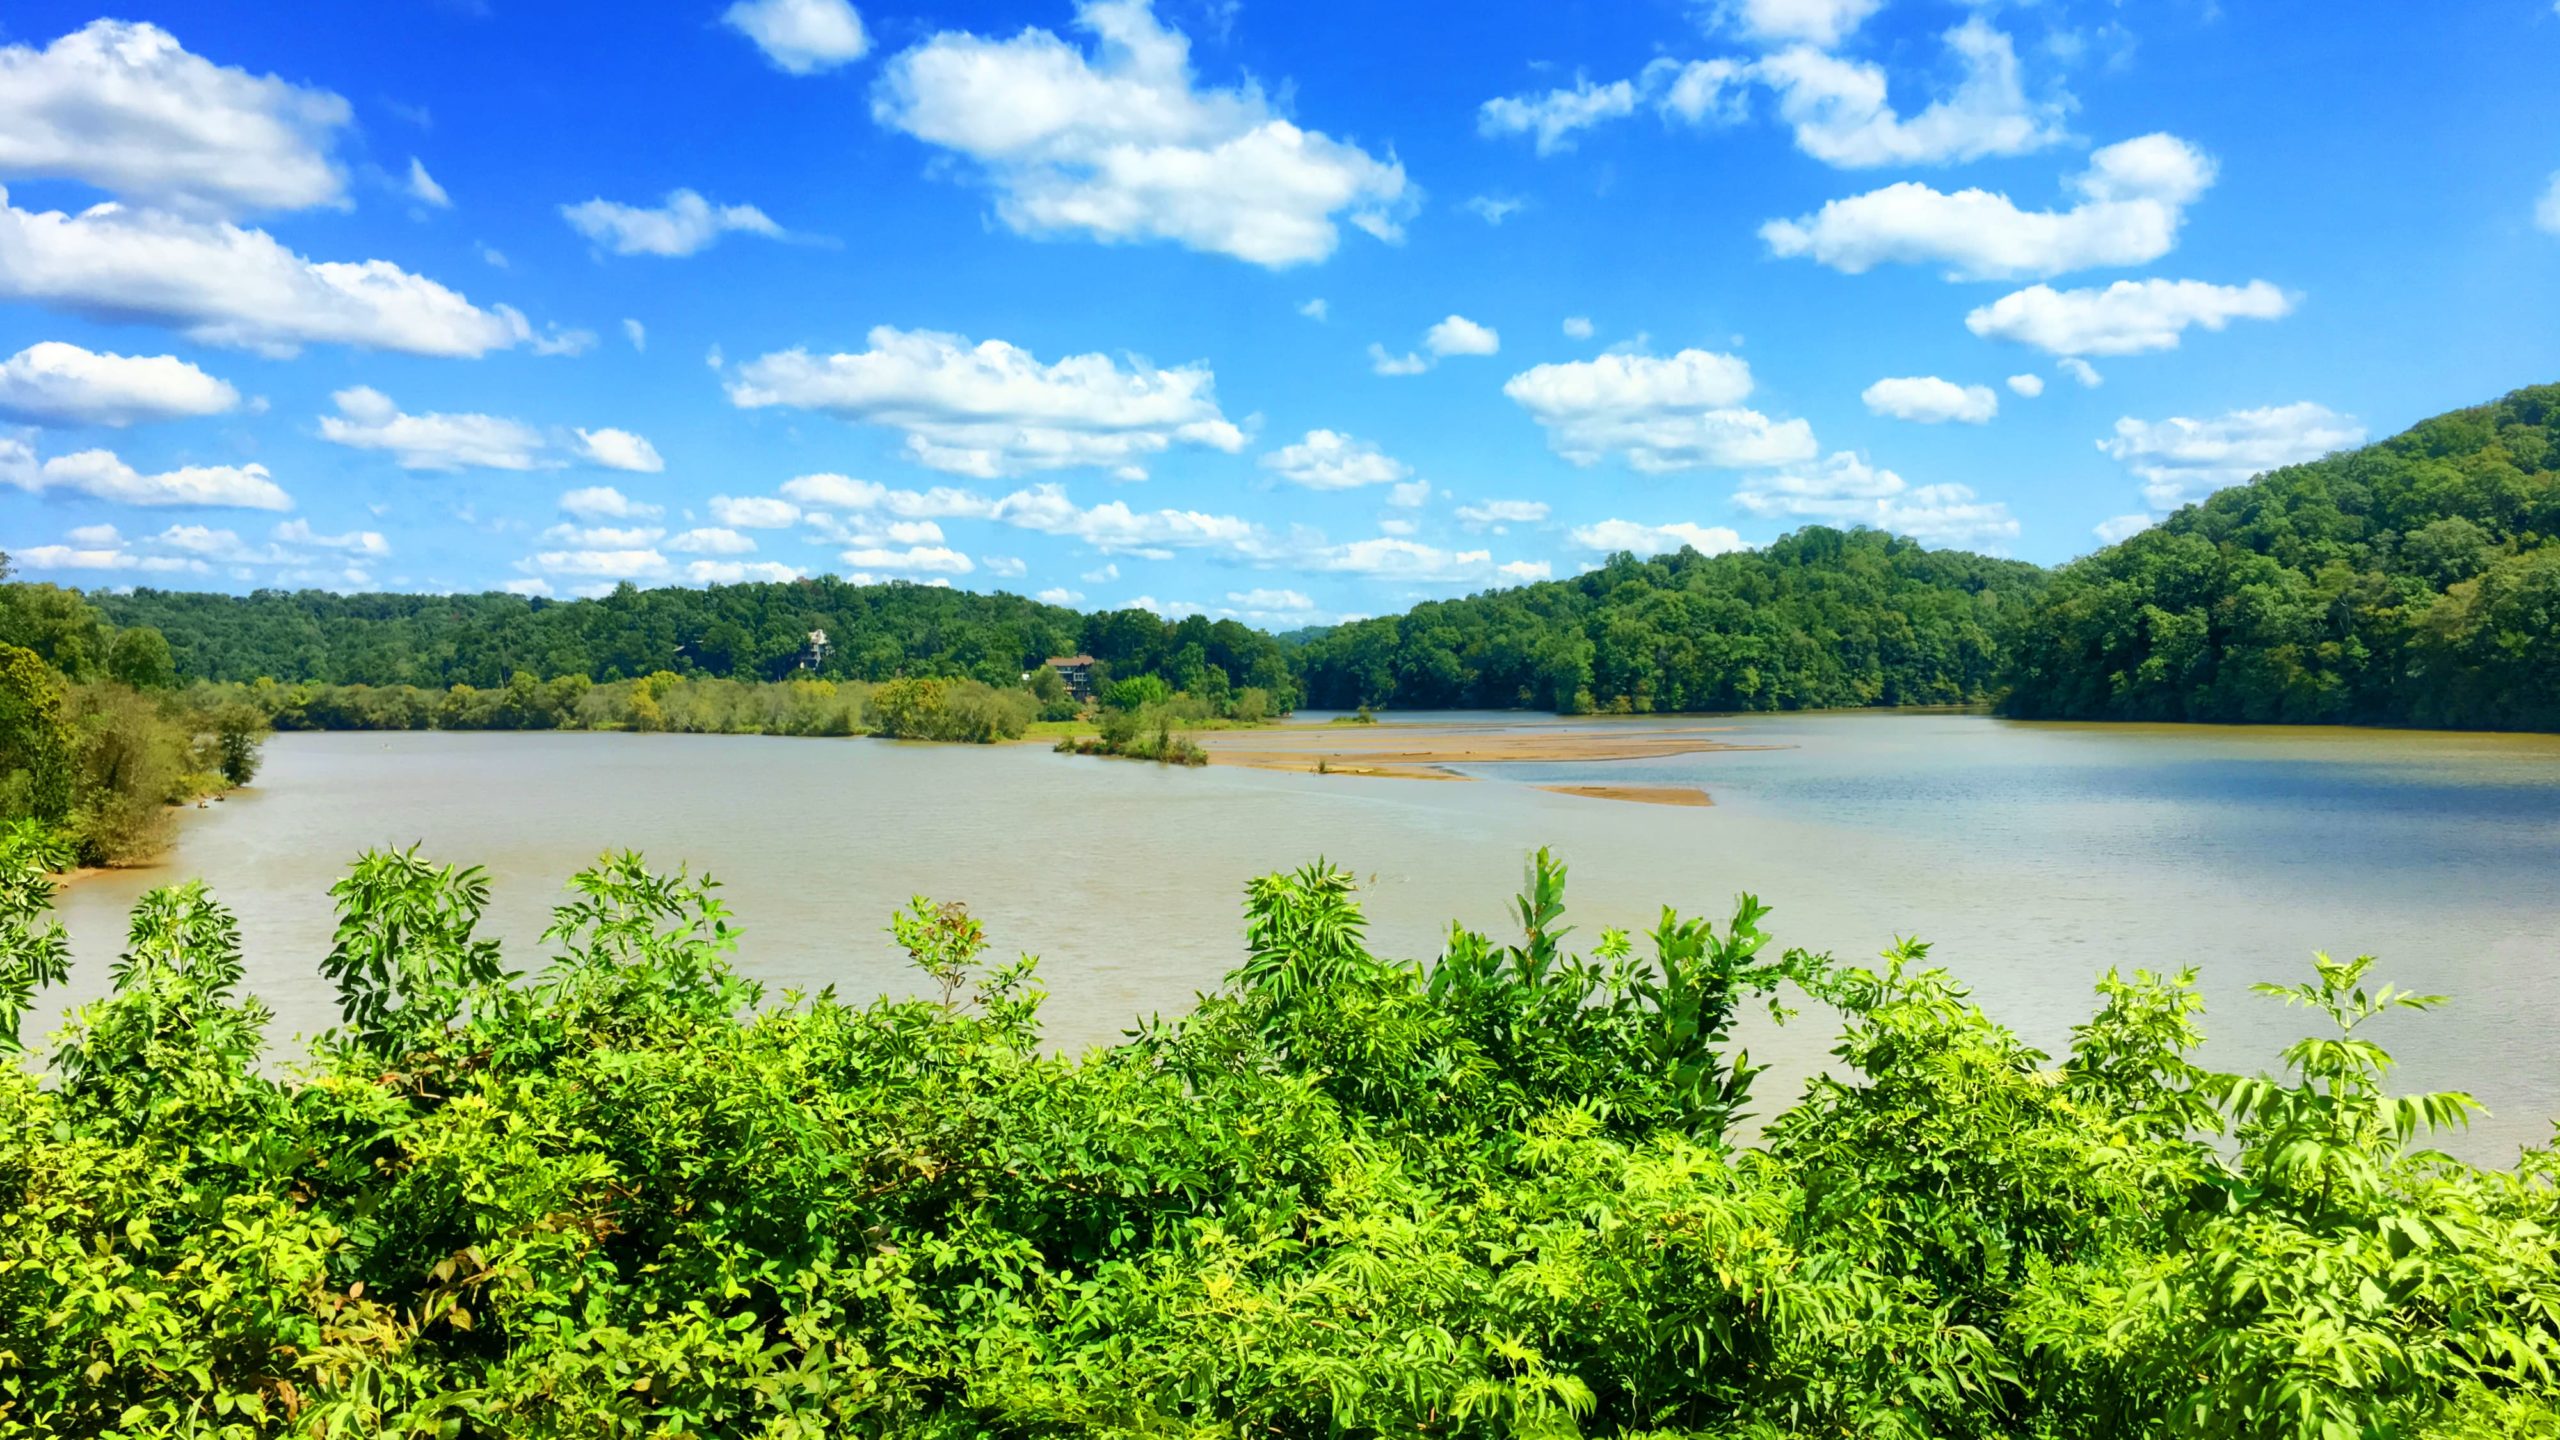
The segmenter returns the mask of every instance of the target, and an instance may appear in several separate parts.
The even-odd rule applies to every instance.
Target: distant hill
[[[1307,637],[1295,656],[1308,704],[1319,707],[1484,708],[1537,707],[1565,712],[1750,711],[1827,707],[1978,702],[1989,698],[2000,668],[1998,636],[2041,590],[2045,572],[2029,564],[1921,545],[1883,532],[1810,527],[1759,550],[1707,556],[1690,549],[1644,561],[1624,552],[1583,576],[1418,606],[1407,614],[1352,623]]]
[[[2272,472],[2178,512],[2153,529],[2062,568],[2010,637],[2004,710],[2025,717],[2137,720],[2380,724],[2560,730],[2560,386],[2541,386],[2435,418],[2363,449]]]

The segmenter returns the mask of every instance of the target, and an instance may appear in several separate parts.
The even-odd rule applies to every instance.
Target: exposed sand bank
[[[1484,764],[1590,762],[1653,759],[1706,752],[1768,748],[1735,744],[1724,738],[1734,727],[1706,726],[1612,730],[1605,726],[1573,726],[1531,722],[1424,725],[1332,726],[1205,734],[1196,737],[1216,763],[1283,771],[1444,780],[1469,779],[1453,767]],[[1593,797],[1673,804],[1709,804],[1703,793],[1687,787],[1598,786],[1546,787]],[[1670,794],[1687,794],[1692,799],[1668,799]]]
[[[1554,793],[1588,798],[1680,807],[1711,807],[1714,802],[1707,792],[1693,787],[1673,786],[1553,785],[1536,787]]]

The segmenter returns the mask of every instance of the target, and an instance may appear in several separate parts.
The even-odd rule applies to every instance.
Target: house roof
[[[1092,666],[1096,661],[1089,655],[1076,655],[1076,656],[1052,658],[1045,662],[1050,667]]]

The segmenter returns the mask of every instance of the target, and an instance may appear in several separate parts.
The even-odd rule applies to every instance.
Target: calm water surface
[[[63,897],[75,949],[74,1001],[102,989],[129,904],[148,885],[201,874],[242,917],[253,987],[276,1009],[278,1042],[335,1020],[317,968],[332,922],[325,888],[363,848],[420,841],[434,857],[484,864],[494,876],[493,927],[524,969],[564,877],[610,846],[715,875],[745,927],[741,966],[770,985],[866,994],[914,988],[884,925],[913,893],[967,900],[1001,949],[1042,954],[1052,1036],[1071,1046],[1107,1040],[1143,1012],[1178,1012],[1240,959],[1239,893],[1248,877],[1326,855],[1364,876],[1374,943],[1387,954],[1433,954],[1451,918],[1498,931],[1528,850],[1552,844],[1572,863],[1572,907],[1588,941],[1603,924],[1648,928],[1662,903],[1721,914],[1741,889],[1770,900],[1780,941],[1864,958],[1902,934],[1924,937],[1999,1018],[2059,1050],[2105,968],[2198,966],[2210,1001],[2211,1063],[2256,1069],[2304,1028],[2301,1015],[2244,993],[2253,980],[2299,978],[2313,949],[2382,956],[2385,978],[2454,997],[2444,1010],[2389,1026],[2404,1085],[2469,1087],[2496,1113],[2451,1149],[2493,1162],[2549,1137],[2560,1095],[2560,739],[2329,730],[2029,725],[1958,715],[1835,714],[1734,719],[1736,742],[1784,747],[1627,763],[1479,766],[1474,784],[1099,763],[1027,746],[985,748],[735,737],[393,734],[279,735],[257,789],[191,817],[167,866],[82,880]],[[1748,1036],[1755,1056],[1780,1062],[1764,1087],[1800,1082],[1832,1043],[1826,1024],[1810,1016]],[[1701,785],[1717,807],[1682,810],[1560,796],[1535,783]]]

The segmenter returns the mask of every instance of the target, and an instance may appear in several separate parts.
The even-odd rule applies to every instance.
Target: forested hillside
[[[1279,642],[1241,623],[1196,617],[1170,622],[1137,610],[1084,614],[1014,596],[898,583],[865,586],[825,577],[788,583],[642,590],[627,586],[594,600],[555,601],[492,593],[443,596],[268,591],[242,596],[145,590],[91,597],[114,625],[155,627],[169,638],[182,677],[217,681],[284,680],[340,684],[502,687],[519,671],[544,680],[580,675],[598,681],[637,679],[657,672],[772,681],[797,673],[813,630],[826,630],[830,645],[819,678],[876,681],[902,676],[959,676],[1008,687],[1048,657],[1090,652],[1120,677],[1157,673],[1176,689],[1208,696],[1258,686],[1285,700],[1294,690]]]
[[[2273,472],[2181,511],[2153,529],[2062,569],[2013,637],[2006,709],[2018,716],[2172,721],[2339,722],[2526,729],[2560,729],[2560,444],[2554,444],[2560,385],[2520,390],[2493,404],[2452,413],[2355,452]]]
[[[2000,665],[1999,637],[2005,621],[2039,591],[2044,574],[2034,565],[1939,549],[1880,532],[1812,527],[1758,550],[1707,557],[1690,550],[1645,561],[1623,554],[1582,577],[1420,605],[1406,615],[1358,622],[1310,637],[1298,656],[1308,703],[1319,707],[1500,708],[1523,706],[1561,711],[1755,711],[1848,706],[1957,703],[1987,699]]]

